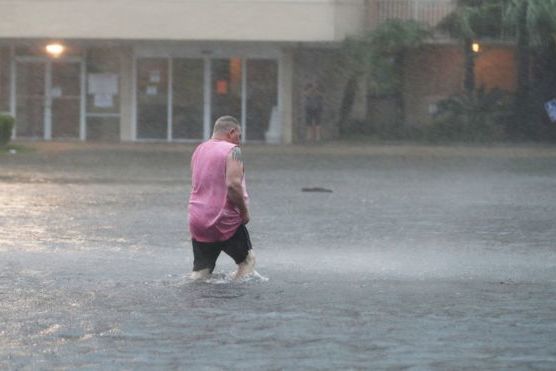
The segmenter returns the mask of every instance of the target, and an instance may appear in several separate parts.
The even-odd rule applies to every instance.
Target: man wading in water
[[[191,279],[204,279],[209,277],[215,267],[216,261],[221,251],[229,255],[239,266],[233,278],[238,279],[254,272],[255,260],[248,232],[245,226],[249,221],[248,200],[245,183],[243,163],[239,146],[241,138],[241,130],[239,122],[233,116],[223,116],[216,120],[211,139],[199,145],[194,151],[191,162],[192,186],[188,209],[189,227],[192,239],[194,261]]]

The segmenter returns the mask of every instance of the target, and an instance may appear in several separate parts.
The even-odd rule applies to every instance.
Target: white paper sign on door
[[[109,94],[95,94],[94,97],[94,103],[95,107],[102,108],[109,108],[113,107],[113,96]]]
[[[51,97],[54,98],[58,98],[62,96],[62,90],[60,86],[53,86],[51,89]]]
[[[111,73],[90,73],[88,76],[88,93],[92,95],[102,94],[117,95],[118,93],[118,75]]]
[[[153,70],[149,72],[149,82],[152,83],[159,83],[161,79],[161,74],[159,70]]]

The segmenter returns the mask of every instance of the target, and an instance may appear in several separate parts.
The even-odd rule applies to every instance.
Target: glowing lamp
[[[65,48],[62,44],[56,43],[52,43],[54,44],[49,44],[46,46],[46,50],[48,54],[55,58],[57,58],[61,56],[65,49]]]
[[[476,53],[478,53],[480,51],[480,47],[479,43],[475,42],[473,43],[472,44],[472,51]]]

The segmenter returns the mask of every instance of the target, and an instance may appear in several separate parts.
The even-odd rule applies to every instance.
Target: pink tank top
[[[242,222],[238,208],[233,205],[227,197],[226,174],[226,159],[230,152],[236,145],[225,141],[211,139],[199,145],[193,153],[191,164],[192,187],[189,201],[188,214],[189,228],[192,239],[201,242],[209,242],[224,241],[231,238]],[[248,199],[245,184],[245,178],[242,180],[244,196],[247,203]]]

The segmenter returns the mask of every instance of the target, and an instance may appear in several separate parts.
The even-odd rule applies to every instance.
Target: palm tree
[[[352,71],[345,90],[342,111],[349,112],[349,106],[356,84],[357,79],[362,77],[366,78],[366,88],[367,100],[373,95],[372,91],[382,94],[390,94],[395,95],[399,110],[401,123],[405,123],[405,103],[403,95],[404,73],[404,67],[408,52],[419,47],[430,35],[430,31],[422,24],[413,20],[405,20],[391,19],[381,24],[374,30],[359,38],[345,40],[344,45],[344,52],[348,57],[349,70]]]
[[[507,28],[515,32],[516,40],[517,84],[514,106],[516,121],[514,129],[518,134],[525,134],[529,126],[530,114],[530,81],[531,61],[533,49],[540,52],[550,46],[554,47],[556,40],[556,0],[506,0],[504,18]]]
[[[441,21],[437,27],[441,30],[447,32],[452,38],[462,40],[464,60],[464,78],[463,85],[467,94],[472,94],[475,90],[475,57],[472,46],[474,40],[481,37],[497,37],[501,29],[501,5],[500,1],[466,0],[458,0],[456,9]]]
[[[353,107],[360,80],[366,81],[366,76],[370,67],[369,60],[371,59],[370,54],[370,49],[368,46],[367,38],[347,38],[343,43],[341,53],[345,56],[342,63],[337,63],[337,73],[342,76],[343,75],[346,82],[343,91],[343,95],[339,112],[339,126],[340,134],[346,134],[349,130],[348,125],[350,121]]]
[[[412,50],[419,48],[431,33],[419,22],[412,20],[405,21],[393,19],[386,22],[381,25],[371,34],[370,43],[371,48],[374,52],[374,65],[380,67],[386,68],[391,70],[391,86],[392,92],[396,98],[400,116],[400,123],[405,125],[405,100],[404,98],[405,66],[408,53]],[[380,75],[375,75],[375,80],[379,79]]]
[[[507,28],[516,32],[516,38],[525,37],[526,45],[536,48],[555,41],[556,33],[556,0],[503,0],[504,6],[504,22]]]

